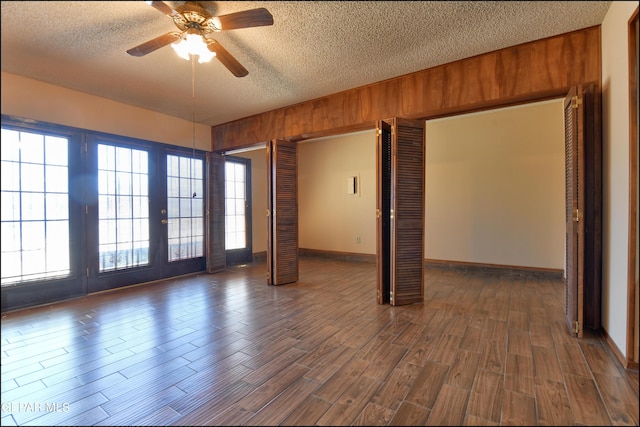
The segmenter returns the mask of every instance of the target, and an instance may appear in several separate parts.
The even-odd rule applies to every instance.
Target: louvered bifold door
[[[391,124],[380,120],[377,124],[376,174],[377,185],[376,210],[376,253],[377,283],[377,300],[378,304],[390,303],[391,260],[390,245],[390,234],[391,220],[390,216],[391,206]]]
[[[267,250],[268,280],[268,285],[281,285],[298,281],[298,219],[297,196],[297,143],[280,140],[274,140],[269,142],[267,149],[268,191],[268,246]]]
[[[213,153],[207,153],[207,180],[208,184],[206,224],[207,222],[207,255],[206,260],[207,268],[207,272],[211,273],[226,270],[225,237],[225,159],[224,155]]]
[[[424,245],[425,173],[425,161],[424,122],[397,118],[393,120],[392,133],[391,198],[391,276],[391,287],[390,304],[395,305],[403,305],[422,302],[424,298],[424,265],[423,261]]]
[[[584,306],[584,327],[597,330],[601,328],[601,303],[602,253],[601,221],[602,215],[602,141],[600,132],[601,128],[601,109],[598,85],[595,83],[583,84],[582,95],[583,142],[583,181],[584,185],[582,193],[584,197],[581,202],[584,207],[584,215],[581,215],[582,227],[584,231],[584,242],[583,281],[584,292],[583,296]]]
[[[584,114],[582,90],[582,85],[571,89],[564,101],[565,148],[566,176],[566,252],[565,277],[566,313],[567,324],[572,335],[582,337],[584,318],[584,192]]]

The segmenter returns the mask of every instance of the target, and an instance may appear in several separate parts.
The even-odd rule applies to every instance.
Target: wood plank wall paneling
[[[263,113],[220,125],[212,128],[212,147],[215,152],[249,146],[276,138],[294,140],[333,134],[338,130],[359,130],[366,126],[373,129],[377,120],[393,117],[422,118],[436,117],[457,112],[479,110],[493,106],[513,104],[563,95],[569,87],[580,83],[595,82],[599,85],[601,80],[600,51],[600,25],[531,42],[438,66],[391,79]]]

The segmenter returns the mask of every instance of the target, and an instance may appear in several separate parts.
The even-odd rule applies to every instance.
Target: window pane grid
[[[167,155],[167,198],[168,258],[169,262],[204,256],[204,216],[203,193],[203,163],[202,159],[196,159],[183,156]]]
[[[28,281],[70,276],[69,209],[68,178],[68,139],[38,133],[24,132],[2,128],[1,161],[2,174],[1,193],[2,205],[0,221],[2,234],[1,265],[1,285],[5,286]]]
[[[148,155],[146,151],[98,144],[98,179],[99,267],[101,272],[130,268],[149,264],[148,171]]]

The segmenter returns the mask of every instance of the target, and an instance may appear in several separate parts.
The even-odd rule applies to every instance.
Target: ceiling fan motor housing
[[[192,28],[198,29],[202,35],[206,35],[212,32],[221,30],[218,20],[210,14],[197,2],[188,2],[176,9],[176,13],[173,18],[175,24],[182,32],[187,31]]]

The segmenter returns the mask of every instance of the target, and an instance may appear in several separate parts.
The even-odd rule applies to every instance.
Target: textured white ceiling
[[[266,7],[275,18],[272,26],[238,29],[216,33],[215,38],[250,72],[246,77],[236,78],[217,59],[205,64],[195,64],[195,120],[201,124],[215,125],[502,48],[601,24],[611,1],[359,1],[220,1],[203,1],[203,6],[215,16],[260,7]],[[142,1],[1,1],[1,69],[5,71],[190,120],[193,113],[191,62],[179,58],[169,45],[142,57],[126,55],[127,49],[176,29],[170,18]],[[166,2],[175,7],[185,2]]]

